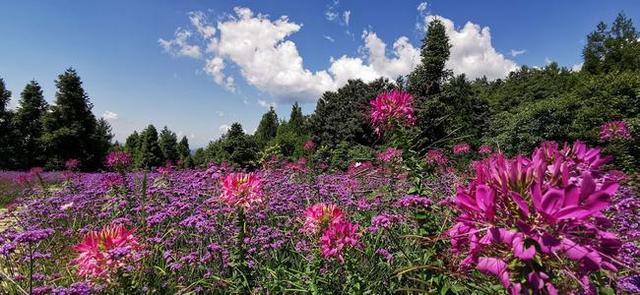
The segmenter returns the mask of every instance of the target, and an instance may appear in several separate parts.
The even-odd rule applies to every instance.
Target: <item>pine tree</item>
[[[138,132],[134,131],[133,133],[128,136],[125,142],[124,149],[131,156],[132,162],[132,166],[135,168],[141,168],[141,138]]]
[[[96,153],[98,147],[95,136],[98,122],[92,112],[92,106],[87,95],[82,86],[82,82],[75,69],[69,68],[55,80],[57,89],[55,103],[51,108],[51,112],[47,113],[44,119],[44,131],[42,139],[48,159],[46,165],[50,168],[62,168],[64,161],[71,158],[80,160],[85,169],[93,170],[101,166],[103,161],[102,157]]]
[[[153,167],[156,167],[162,164],[163,159],[159,144],[158,143],[158,134],[156,129],[153,125],[149,125],[140,135],[140,164],[141,168],[150,169]]]
[[[448,38],[444,24],[438,19],[430,20],[425,36],[422,41],[421,54],[422,62],[409,77],[409,91],[416,96],[425,97],[432,94],[438,93],[442,84],[450,73],[449,71],[445,70],[445,65],[450,55],[450,51],[451,45]]]
[[[255,133],[256,140],[259,144],[262,147],[266,146],[276,135],[277,129],[279,124],[277,115],[272,106],[270,110],[263,115],[261,120]]]
[[[94,143],[93,151],[96,158],[101,159],[105,159],[107,154],[111,150],[112,146],[111,142],[114,136],[110,125],[104,118],[100,118],[98,121],[93,143]],[[114,146],[119,148],[119,143],[115,142]]]
[[[191,153],[188,140],[186,136],[183,136],[179,142],[177,146],[177,150],[178,158],[183,161],[186,161],[187,158],[190,157]]]
[[[303,132],[304,134],[305,126],[305,119],[301,108],[297,102],[295,102],[293,106],[290,114],[290,118],[288,123],[290,124],[292,129],[300,136]]]
[[[11,92],[7,90],[3,79],[0,77],[0,170],[5,169],[11,169],[15,167],[12,159],[14,159],[16,155],[14,148],[15,144],[14,138],[14,129],[12,125],[12,117],[13,113],[7,109],[11,96]]]
[[[177,137],[175,133],[169,130],[167,126],[164,126],[160,133],[159,140],[159,146],[163,157],[163,161],[170,161],[174,163],[178,160],[177,145]]]
[[[583,50],[584,63],[582,69],[590,74],[605,73],[613,71],[618,71],[635,70],[640,69],[640,34],[635,28],[631,19],[620,13],[611,26],[611,30],[607,30],[607,26],[604,22],[599,23],[595,31],[591,33],[587,36],[587,43]]]
[[[18,145],[21,152],[17,156],[20,167],[26,169],[35,166],[41,166],[45,163],[44,152],[41,141],[41,137],[43,133],[43,118],[47,111],[48,105],[44,98],[42,90],[39,84],[35,81],[30,81],[25,87],[21,94],[21,99],[19,102],[19,106],[14,117],[14,123],[20,141]]]

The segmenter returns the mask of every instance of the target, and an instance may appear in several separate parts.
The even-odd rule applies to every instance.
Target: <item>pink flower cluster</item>
[[[492,147],[488,145],[481,145],[478,150],[478,153],[484,155],[490,154],[494,151],[492,151]]]
[[[386,91],[380,94],[370,102],[371,108],[371,112],[370,116],[372,126],[374,126],[376,134],[380,135],[385,131],[391,129],[397,125],[411,125],[415,124],[414,110],[412,106],[413,98],[408,92],[395,90],[391,91]]]
[[[385,150],[377,154],[377,158],[378,160],[383,162],[400,161],[402,160],[402,150],[397,149],[392,147],[390,147]]]
[[[105,163],[107,167],[116,170],[121,170],[127,168],[130,163],[130,156],[127,152],[123,151],[113,151],[108,154],[106,158],[106,163]]]
[[[263,196],[261,180],[257,174],[253,173],[231,173],[223,178],[222,183],[222,194],[220,195],[220,199],[227,204],[231,206],[235,206],[246,209],[250,209],[252,205],[262,203]]]
[[[448,163],[448,158],[439,150],[433,149],[428,151],[426,155],[426,159],[427,163],[434,165],[441,166],[446,166]]]
[[[453,154],[456,155],[466,154],[470,152],[471,148],[469,144],[465,143],[461,143],[453,146]]]
[[[311,151],[315,149],[316,145],[316,143],[312,140],[308,139],[310,140],[306,140],[303,145],[303,149],[306,151]]]
[[[614,258],[622,244],[616,236],[602,227],[606,219],[602,213],[609,205],[612,196],[618,188],[618,183],[605,176],[598,168],[609,159],[601,156],[598,148],[589,148],[579,141],[560,150],[557,144],[548,141],[536,149],[530,158],[519,156],[513,159],[506,159],[499,153],[476,164],[476,177],[467,187],[459,186],[455,201],[460,214],[456,223],[447,233],[451,239],[453,253],[466,254],[461,263],[462,267],[476,266],[479,271],[497,276],[504,287],[516,294],[528,292],[558,294],[556,288],[550,277],[575,278],[575,284],[589,291],[589,274],[602,269],[617,271]]]
[[[70,171],[73,171],[79,168],[80,164],[80,161],[77,159],[69,159],[65,161],[65,168]]]
[[[302,231],[308,233],[315,235],[321,233],[319,242],[321,255],[326,258],[337,258],[341,263],[344,262],[343,251],[346,247],[355,247],[359,246],[360,233],[358,232],[359,226],[347,220],[342,210],[333,204],[318,203],[306,209],[303,215],[304,221]]]
[[[105,226],[101,231],[92,231],[86,234],[81,242],[73,247],[79,254],[72,262],[78,269],[78,275],[94,279],[107,278],[117,270],[131,263],[136,252],[142,248],[133,234],[134,230],[128,230],[123,225],[112,225]]]
[[[626,140],[631,139],[631,134],[624,121],[611,121],[603,123],[600,127],[600,138],[602,141],[619,140]]]

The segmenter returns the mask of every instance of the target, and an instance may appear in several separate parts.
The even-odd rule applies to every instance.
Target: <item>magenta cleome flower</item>
[[[107,167],[116,170],[122,170],[127,168],[130,163],[130,156],[127,152],[123,151],[115,151],[111,152],[107,155],[105,163]]]
[[[258,175],[254,173],[232,173],[222,178],[222,193],[219,198],[228,205],[248,209],[257,204],[262,203],[263,198],[262,183]]]
[[[321,232],[329,226],[335,223],[341,222],[344,218],[344,214],[342,210],[334,204],[330,204],[318,203],[306,209],[303,215],[304,223],[302,231],[307,233],[314,234]]]
[[[452,150],[454,155],[460,155],[469,153],[471,150],[471,148],[469,144],[465,143],[455,144]]]
[[[141,247],[137,239],[133,234],[134,230],[129,230],[121,225],[106,225],[101,231],[92,231],[86,234],[81,242],[72,248],[78,252],[78,257],[71,262],[78,268],[78,275],[93,279],[106,279],[117,270],[122,268],[128,265],[132,262],[134,255]]]
[[[79,168],[80,164],[80,161],[77,159],[69,159],[65,161],[65,168],[70,171],[73,171]]]
[[[553,294],[557,292],[550,276],[539,270],[544,269],[550,272],[570,272],[571,276],[589,283],[589,273],[602,269],[613,271],[617,270],[615,258],[622,242],[612,233],[603,228],[605,218],[601,211],[607,208],[618,187],[617,183],[597,169],[608,160],[600,156],[599,149],[589,148],[580,141],[560,149],[556,143],[545,143],[535,150],[531,158],[520,156],[513,159],[506,159],[499,154],[475,163],[476,177],[467,187],[459,186],[454,203],[460,213],[456,223],[447,233],[451,239],[452,253],[467,255],[460,263],[463,268],[475,265],[479,271],[497,276],[503,286],[515,294],[528,290]]]
[[[413,98],[408,92],[395,90],[391,91],[386,91],[380,94],[370,102],[371,110],[370,119],[376,133],[380,135],[385,131],[390,130],[398,125],[406,125],[410,126],[415,124],[414,110],[412,106]]]
[[[600,138],[602,141],[621,140],[627,140],[631,139],[631,134],[624,121],[611,121],[603,123],[600,127]]]
[[[488,145],[481,145],[478,150],[478,153],[484,155],[490,154],[494,151],[492,151],[492,147]]]
[[[382,162],[401,161],[402,159],[402,150],[397,149],[392,147],[390,147],[377,154],[377,159]]]
[[[360,234],[358,232],[359,225],[346,221],[342,221],[330,225],[325,231],[320,239],[320,245],[321,255],[326,258],[335,258],[342,263],[344,262],[344,258],[342,254],[344,249],[350,247],[359,247]]]
[[[428,151],[426,155],[426,159],[427,163],[434,165],[441,166],[446,166],[448,163],[448,158],[439,150],[433,149]]]
[[[306,151],[311,151],[315,149],[316,145],[316,144],[313,140],[309,139],[310,140],[306,140],[303,145],[303,149]]]

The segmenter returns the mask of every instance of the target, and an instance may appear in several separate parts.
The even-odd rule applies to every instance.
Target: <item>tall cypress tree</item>
[[[188,140],[186,136],[183,136],[177,146],[177,153],[180,160],[185,161],[189,156],[190,158],[191,153]]]
[[[430,20],[425,36],[422,41],[421,52],[421,59],[422,63],[416,68],[409,78],[409,89],[414,95],[425,97],[432,94],[439,93],[441,85],[450,72],[445,70],[445,65],[450,55],[450,51],[451,45],[448,38],[444,24],[438,19]]]
[[[303,113],[302,115],[302,110],[297,101],[292,106],[292,110],[291,110],[289,122],[288,122],[291,126],[292,130],[293,130],[299,135],[300,135],[305,132],[304,131],[305,127],[305,121]]]
[[[141,168],[149,169],[153,167],[156,167],[162,164],[163,159],[159,144],[158,143],[158,134],[156,129],[153,125],[149,125],[140,135],[140,164]]]
[[[78,159],[83,163],[83,168],[90,169],[96,169],[102,164],[103,158],[96,154],[97,145],[95,138],[97,126],[97,121],[91,110],[93,106],[83,88],[81,79],[74,69],[69,68],[55,80],[57,89],[55,103],[44,119],[44,132],[42,138],[48,159],[46,165],[50,168],[62,168],[64,161],[71,158]]]
[[[11,92],[7,90],[3,79],[0,77],[0,169],[10,169],[15,168],[12,159],[16,157],[13,140],[14,136],[14,129],[12,125],[12,112],[7,108],[11,97]]]
[[[128,136],[125,142],[124,151],[128,152],[132,159],[132,166],[135,168],[141,168],[141,137],[136,130]]]
[[[160,133],[159,140],[159,146],[163,157],[163,161],[170,161],[175,163],[178,159],[177,148],[177,137],[175,133],[169,130],[167,126],[164,126]]]
[[[256,140],[261,147],[263,147],[269,143],[276,135],[277,129],[279,124],[277,115],[272,106],[270,110],[263,115],[261,120],[255,133]]]
[[[41,143],[41,138],[43,131],[43,118],[47,111],[48,105],[44,98],[42,90],[39,84],[35,81],[30,81],[25,87],[21,94],[21,99],[19,102],[19,106],[14,117],[14,124],[19,135],[19,148],[21,152],[17,158],[21,168],[27,169],[30,167],[43,165],[45,160],[44,155],[44,150]]]

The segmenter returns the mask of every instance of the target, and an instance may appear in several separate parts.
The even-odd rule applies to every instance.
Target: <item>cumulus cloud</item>
[[[417,6],[417,10],[421,13],[425,12],[427,10],[428,6],[427,2],[422,2]]]
[[[525,53],[526,53],[526,50],[522,49],[524,50],[517,50],[511,49],[511,55],[512,57],[516,57]]]
[[[201,57],[201,50],[199,46],[195,45],[189,44],[187,40],[191,37],[192,33],[190,31],[178,28],[174,35],[174,39],[166,40],[161,38],[157,41],[163,49],[168,53],[174,56],[184,56],[193,58],[197,59]]]
[[[508,73],[518,68],[517,64],[500,53],[496,51],[492,44],[490,31],[489,27],[482,27],[469,21],[460,29],[456,29],[452,20],[436,15],[428,15],[425,20],[425,25],[434,20],[439,19],[445,27],[452,46],[450,58],[446,64],[447,68],[452,69],[455,73],[460,74],[464,73],[471,79],[485,76],[489,79],[493,79],[505,77]]]
[[[258,98],[257,102],[259,105],[265,108],[272,108],[270,107],[276,108],[276,103],[274,102],[269,102],[265,100],[259,99]]]
[[[118,114],[111,111],[105,110],[107,111],[104,111],[101,117],[108,121],[118,120],[119,116]]]
[[[218,129],[221,133],[225,133],[230,129],[230,125],[226,124],[223,124],[219,126]]]
[[[302,25],[290,20],[285,16],[274,19],[262,14],[256,14],[248,8],[236,7],[233,15],[227,15],[219,19],[215,28],[206,22],[204,16],[196,12],[190,14],[192,24],[204,42],[202,46],[207,48],[205,59],[204,72],[211,76],[216,83],[232,91],[235,89],[233,76],[227,72],[230,64],[246,82],[261,91],[271,95],[279,102],[313,102],[324,92],[337,89],[351,79],[361,79],[367,82],[382,77],[392,79],[408,74],[421,62],[419,48],[410,43],[408,37],[400,36],[388,49],[386,43],[373,31],[364,31],[362,35],[363,45],[358,56],[343,55],[337,58],[330,58],[329,68],[315,71],[306,68],[295,43],[288,38],[302,29]],[[438,16],[424,16],[423,27],[436,18],[442,20],[452,44],[451,57],[446,66],[456,73],[465,73],[471,78],[486,76],[490,79],[503,77],[518,66],[493,48],[489,28],[468,22],[460,29],[456,29],[451,20]],[[332,37],[324,36],[327,40],[332,41]],[[214,29],[197,29],[211,27]]]
[[[583,62],[580,63],[576,64],[575,64],[571,67],[571,71],[576,72],[582,71],[581,70],[583,66]]]

